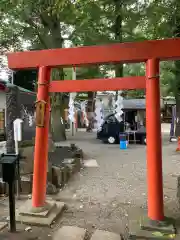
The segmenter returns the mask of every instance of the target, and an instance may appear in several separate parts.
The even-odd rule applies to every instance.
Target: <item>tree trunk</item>
[[[65,127],[63,120],[62,122],[62,118],[61,115],[62,117],[61,110],[59,108],[55,107],[53,109],[52,107],[51,114],[51,129],[53,141],[56,142],[62,141],[66,140]]]
[[[40,8],[39,13],[39,18],[43,27],[42,31],[39,31],[39,25],[34,22],[27,12],[24,12],[26,20],[27,23],[30,24],[36,33],[38,37],[43,49],[49,49],[62,48],[63,46],[63,41],[61,27],[59,19],[57,15],[53,13],[52,8],[53,4],[49,3],[48,5],[49,5],[50,10],[45,10],[45,11]],[[66,140],[65,129],[64,125],[61,120],[63,115],[64,115],[64,111],[62,109],[62,99],[63,93],[53,93],[51,97],[51,122],[54,126],[51,126],[52,133],[52,137],[54,141],[59,141]],[[64,80],[64,78],[63,69],[53,70],[52,73],[51,80]]]
[[[175,134],[178,138],[180,135],[180,61],[176,61],[175,64],[175,73],[174,71],[175,77],[175,81],[176,87],[175,85],[176,93],[176,125]]]
[[[115,6],[115,16],[116,16],[114,28],[115,40],[116,42],[120,42],[121,43],[123,39],[121,38],[123,38],[122,33],[122,0],[114,0]],[[123,77],[123,64],[119,64],[115,66],[115,76],[118,77]],[[118,91],[116,91],[116,101],[118,97]]]
[[[53,93],[51,96],[51,132],[53,141],[57,142],[64,141],[66,140],[66,136],[64,120],[64,103],[63,98],[64,100],[63,93]],[[62,79],[61,80],[64,78],[62,69],[54,71],[54,76],[58,76],[57,80],[58,79]]]
[[[89,126],[87,127],[87,131],[92,130],[93,128],[94,112],[95,103],[94,105],[94,99],[96,95],[96,93],[92,92],[88,92],[88,96],[87,111],[87,117],[89,122]]]
[[[64,120],[64,103],[63,98],[64,100],[64,94],[62,93],[53,93],[51,99],[52,106],[51,115],[51,128],[53,141],[57,142],[66,140],[66,136]],[[51,29],[52,37],[53,41],[53,47],[56,48],[62,48],[63,46],[63,40],[61,34],[60,24],[57,24],[57,19],[55,19],[54,22],[53,26]],[[56,80],[60,80],[63,81],[64,79],[64,72],[62,68],[60,69],[54,69],[52,73],[52,79]]]
[[[93,112],[94,110],[94,101],[95,93],[93,92],[88,92],[88,99],[87,108],[87,112]]]
[[[175,93],[176,103],[176,126],[175,133],[176,137],[179,137],[180,135],[180,61],[176,61],[175,64],[175,68],[174,72],[175,78],[175,84],[174,89],[173,89]],[[180,20],[179,11],[180,7],[179,5],[179,1],[175,0],[177,1],[174,1],[174,7],[175,11],[172,16],[170,24],[171,26],[174,30],[173,35],[174,33],[174,37],[180,37]]]

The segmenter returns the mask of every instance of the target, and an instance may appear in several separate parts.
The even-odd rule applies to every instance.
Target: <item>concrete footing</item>
[[[158,232],[162,232],[164,234],[173,234],[175,233],[175,229],[173,224],[171,220],[167,218],[166,217],[164,221],[153,221],[149,220],[146,216],[146,219],[145,217],[141,223],[141,230],[154,231]]]
[[[132,210],[128,217],[133,220],[130,220],[128,228],[129,232],[129,239],[160,239],[175,239],[176,235],[174,224],[171,219],[165,218],[165,221],[161,222],[150,221],[150,220],[147,216],[147,211],[141,209],[141,210],[139,213],[139,219],[134,219],[133,216],[138,216],[138,214],[133,212]]]
[[[24,205],[20,207],[17,213],[17,221],[23,223],[30,225],[37,225],[46,226],[50,226],[55,219],[61,214],[65,206],[66,205],[62,202],[49,201],[49,199],[46,203],[42,208],[34,208],[33,209],[31,200],[27,200]]]

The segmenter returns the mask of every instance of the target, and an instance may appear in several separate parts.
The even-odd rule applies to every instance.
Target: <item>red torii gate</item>
[[[11,69],[39,68],[37,100],[45,102],[46,104],[44,127],[36,126],[36,134],[34,160],[34,169],[33,186],[32,205],[37,208],[41,207],[45,204],[46,196],[46,188],[48,149],[48,133],[50,112],[49,97],[49,93],[54,92],[78,92],[91,91],[114,90],[127,89],[146,88],[146,117],[147,139],[147,171],[148,193],[148,216],[151,220],[160,221],[164,219],[163,198],[162,163],[161,134],[160,113],[160,99],[159,76],[159,60],[174,60],[180,58],[180,39],[168,39],[164,40],[157,40],[140,42],[115,44],[103,46],[96,46],[61,49],[45,50],[37,51],[12,53],[8,54],[8,64]],[[109,79],[102,79],[80,80],[73,81],[69,80],[63,81],[54,81],[50,82],[50,72],[52,67],[80,66],[90,64],[100,64],[121,63],[129,63],[146,62],[146,77],[129,77]]]

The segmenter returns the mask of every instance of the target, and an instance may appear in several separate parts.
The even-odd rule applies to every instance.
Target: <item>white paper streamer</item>
[[[96,127],[98,129],[100,128],[103,122],[103,116],[104,118],[103,114],[104,116],[103,111],[103,104],[100,100],[96,100],[95,107],[95,113]]]
[[[84,119],[83,119],[85,123],[86,127],[88,127],[89,123],[89,121],[87,117],[86,109],[86,105],[87,103],[88,102],[85,101],[81,102],[81,110],[83,114]]]
[[[29,126],[32,127],[33,125],[33,120],[34,122],[33,116],[29,115]]]
[[[74,93],[70,93],[69,102],[69,108],[68,113],[69,113],[68,117],[71,122],[71,123],[75,123],[76,121],[75,114],[75,110],[74,101],[77,94],[78,93],[72,92]],[[72,70],[72,80],[76,80],[76,70],[74,67]]]
[[[75,121],[75,112],[74,101],[74,97],[70,96],[69,105],[69,112],[68,110],[69,114],[68,117],[73,124]]]
[[[123,98],[120,94],[123,92],[119,92],[118,98],[115,104],[116,106],[115,111],[115,115],[116,119],[120,122],[123,121],[122,114],[123,116],[123,110],[122,112],[123,106]]]

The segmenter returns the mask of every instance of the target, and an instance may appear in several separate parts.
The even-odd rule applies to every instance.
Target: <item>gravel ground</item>
[[[124,232],[125,226],[127,224],[132,220],[129,214],[133,212],[140,219],[141,209],[146,209],[147,192],[146,181],[146,147],[141,145],[130,145],[128,150],[124,151],[120,150],[118,145],[108,145],[100,143],[99,140],[95,140],[95,133],[90,133],[86,134],[82,132],[78,132],[75,137],[70,137],[69,141],[75,143],[82,148],[89,158],[97,160],[98,167],[85,168],[71,180],[66,189],[58,195],[68,203],[68,210],[64,213],[61,224],[74,225],[87,228],[91,232],[95,228],[104,229],[115,232]],[[180,167],[179,154],[175,152],[176,147],[176,143],[169,143],[168,141],[169,125],[163,127],[163,167],[164,189],[164,195],[165,207],[168,213],[169,214],[174,217],[177,209],[176,204],[176,184],[177,176],[180,171]]]
[[[134,212],[135,217],[140,218],[141,210],[146,208],[147,191],[146,184],[146,147],[139,145],[130,145],[128,150],[123,151],[119,149],[118,145],[101,144],[99,140],[95,139],[95,133],[78,132],[74,137],[69,137],[69,142],[73,143],[82,148],[86,155],[86,161],[89,159],[95,159],[99,167],[93,167],[83,168],[79,174],[75,174],[64,190],[59,193],[58,197],[67,204],[68,207],[59,221],[55,224],[51,230],[45,229],[38,234],[43,239],[51,239],[52,231],[54,231],[62,225],[71,225],[83,227],[88,229],[90,234],[96,228],[124,234],[126,225],[132,220],[129,213]],[[164,125],[163,128],[163,170],[165,207],[171,215],[175,216],[177,208],[175,204],[176,196],[176,184],[177,176],[180,171],[179,153],[175,153],[176,143],[168,143],[168,136],[169,126]],[[34,233],[38,233],[38,228],[33,228]]]

